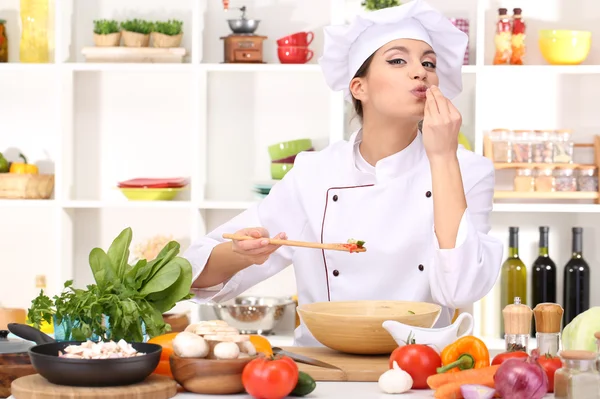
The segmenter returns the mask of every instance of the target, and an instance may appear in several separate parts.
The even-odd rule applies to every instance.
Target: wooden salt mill
[[[521,303],[521,297],[514,297],[514,303],[506,306],[502,311],[504,320],[506,351],[510,352],[515,351],[519,351],[528,352],[528,343],[531,330],[531,325],[533,313],[530,307]]]
[[[560,338],[561,326],[564,310],[559,304],[553,303],[539,303],[533,310],[535,321],[537,346],[540,352],[540,355],[548,354],[555,356],[558,354],[560,345]]]

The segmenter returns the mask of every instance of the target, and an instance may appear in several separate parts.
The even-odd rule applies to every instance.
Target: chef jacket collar
[[[378,161],[375,166],[375,182],[371,181],[370,183],[383,183],[411,172],[422,160],[425,154],[422,139],[422,133],[418,131],[417,136],[407,147],[400,151]],[[362,129],[360,129],[352,135],[349,141],[349,149],[351,156],[351,166],[357,179],[359,184],[367,184],[369,179],[369,175],[359,170],[356,165],[356,155],[354,151],[355,147],[359,145],[362,140]]]
[[[437,54],[436,72],[439,78],[439,88],[447,98],[452,99],[462,91],[462,78],[461,71],[468,40],[468,36],[452,24],[450,20],[423,0],[414,0],[399,6],[386,8],[356,16],[350,25],[333,25],[324,28],[324,48],[323,55],[319,60],[325,79],[330,88],[335,91],[343,90],[346,101],[352,101],[349,89],[350,82],[364,61],[385,44],[397,39],[416,39],[428,43]]]

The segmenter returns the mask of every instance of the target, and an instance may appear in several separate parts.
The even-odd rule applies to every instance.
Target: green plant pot
[[[268,148],[269,155],[272,160],[277,160],[293,156],[303,151],[306,151],[313,147],[311,139],[296,139],[298,140],[293,140],[279,143],[271,145]]]

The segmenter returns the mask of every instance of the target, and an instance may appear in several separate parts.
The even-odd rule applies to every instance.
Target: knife
[[[289,352],[282,349],[278,347],[272,347],[273,353],[278,354],[289,357],[297,362],[315,366],[339,370],[343,372],[343,370],[338,367],[328,363],[299,354]]]

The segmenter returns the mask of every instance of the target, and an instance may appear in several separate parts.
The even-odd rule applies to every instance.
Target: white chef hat
[[[439,88],[447,98],[452,99],[462,91],[462,79],[461,70],[468,41],[468,36],[452,24],[450,20],[423,0],[414,0],[400,6],[392,7],[366,13],[356,17],[350,25],[332,25],[324,28],[324,54],[319,60],[327,84],[335,91],[343,90],[346,100],[351,101],[352,97],[349,90],[349,84],[364,61],[382,46],[396,39],[414,39],[421,40],[429,44],[437,54],[436,70],[439,80]]]

